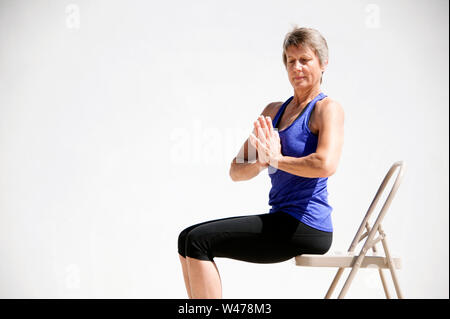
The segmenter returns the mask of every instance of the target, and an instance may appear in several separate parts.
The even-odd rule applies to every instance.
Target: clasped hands
[[[281,149],[281,145],[279,136],[278,131],[273,128],[271,118],[267,116],[260,115],[254,123],[254,131],[250,133],[249,140],[253,147],[257,150],[258,154],[258,159],[260,163],[263,167],[268,167],[269,165],[276,168],[278,167],[278,161],[282,158]]]

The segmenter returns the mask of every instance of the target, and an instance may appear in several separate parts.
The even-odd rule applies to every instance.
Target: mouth
[[[306,78],[304,77],[294,77],[295,80],[300,80]]]

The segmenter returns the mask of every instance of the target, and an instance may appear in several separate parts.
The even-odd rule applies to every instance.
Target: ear
[[[322,74],[326,69],[328,64],[328,60],[329,59],[325,60],[323,66],[322,64],[321,68]]]

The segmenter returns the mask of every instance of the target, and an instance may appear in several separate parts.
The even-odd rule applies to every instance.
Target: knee
[[[187,234],[189,233],[190,229],[191,228],[187,228],[183,230],[182,230],[179,235],[178,238],[178,252],[181,256],[186,257],[186,242]]]
[[[190,231],[186,234],[185,241],[185,252],[186,256],[202,260],[212,260],[212,257],[210,253],[210,242],[208,234],[205,234],[201,229],[197,229],[197,228]]]

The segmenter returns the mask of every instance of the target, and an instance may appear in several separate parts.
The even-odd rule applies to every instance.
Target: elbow
[[[336,165],[333,163],[327,163],[326,161],[322,164],[320,172],[321,177],[326,178],[324,177],[329,177],[335,174],[335,173],[337,169],[337,165]]]
[[[249,179],[242,170],[241,168],[240,170],[239,164],[237,164],[234,162],[233,162],[230,167],[229,174],[230,177],[233,182],[235,182],[244,181]]]
[[[235,178],[232,171],[232,167],[230,167],[229,171],[229,175],[232,181],[235,181]]]
[[[329,177],[335,174],[336,170],[331,168],[324,168],[321,173],[322,176],[319,176],[324,178]]]
[[[230,173],[230,177],[233,182],[234,182],[242,181],[245,180],[239,177],[235,175],[237,174],[234,174]]]
[[[233,166],[234,164],[232,163],[229,170],[229,175],[232,181],[235,182],[236,182],[240,180],[237,175],[235,171]]]
[[[325,178],[334,175],[337,169],[337,164],[333,161],[330,160],[325,157],[321,157],[319,161],[320,164],[318,165],[319,175],[318,177]]]

